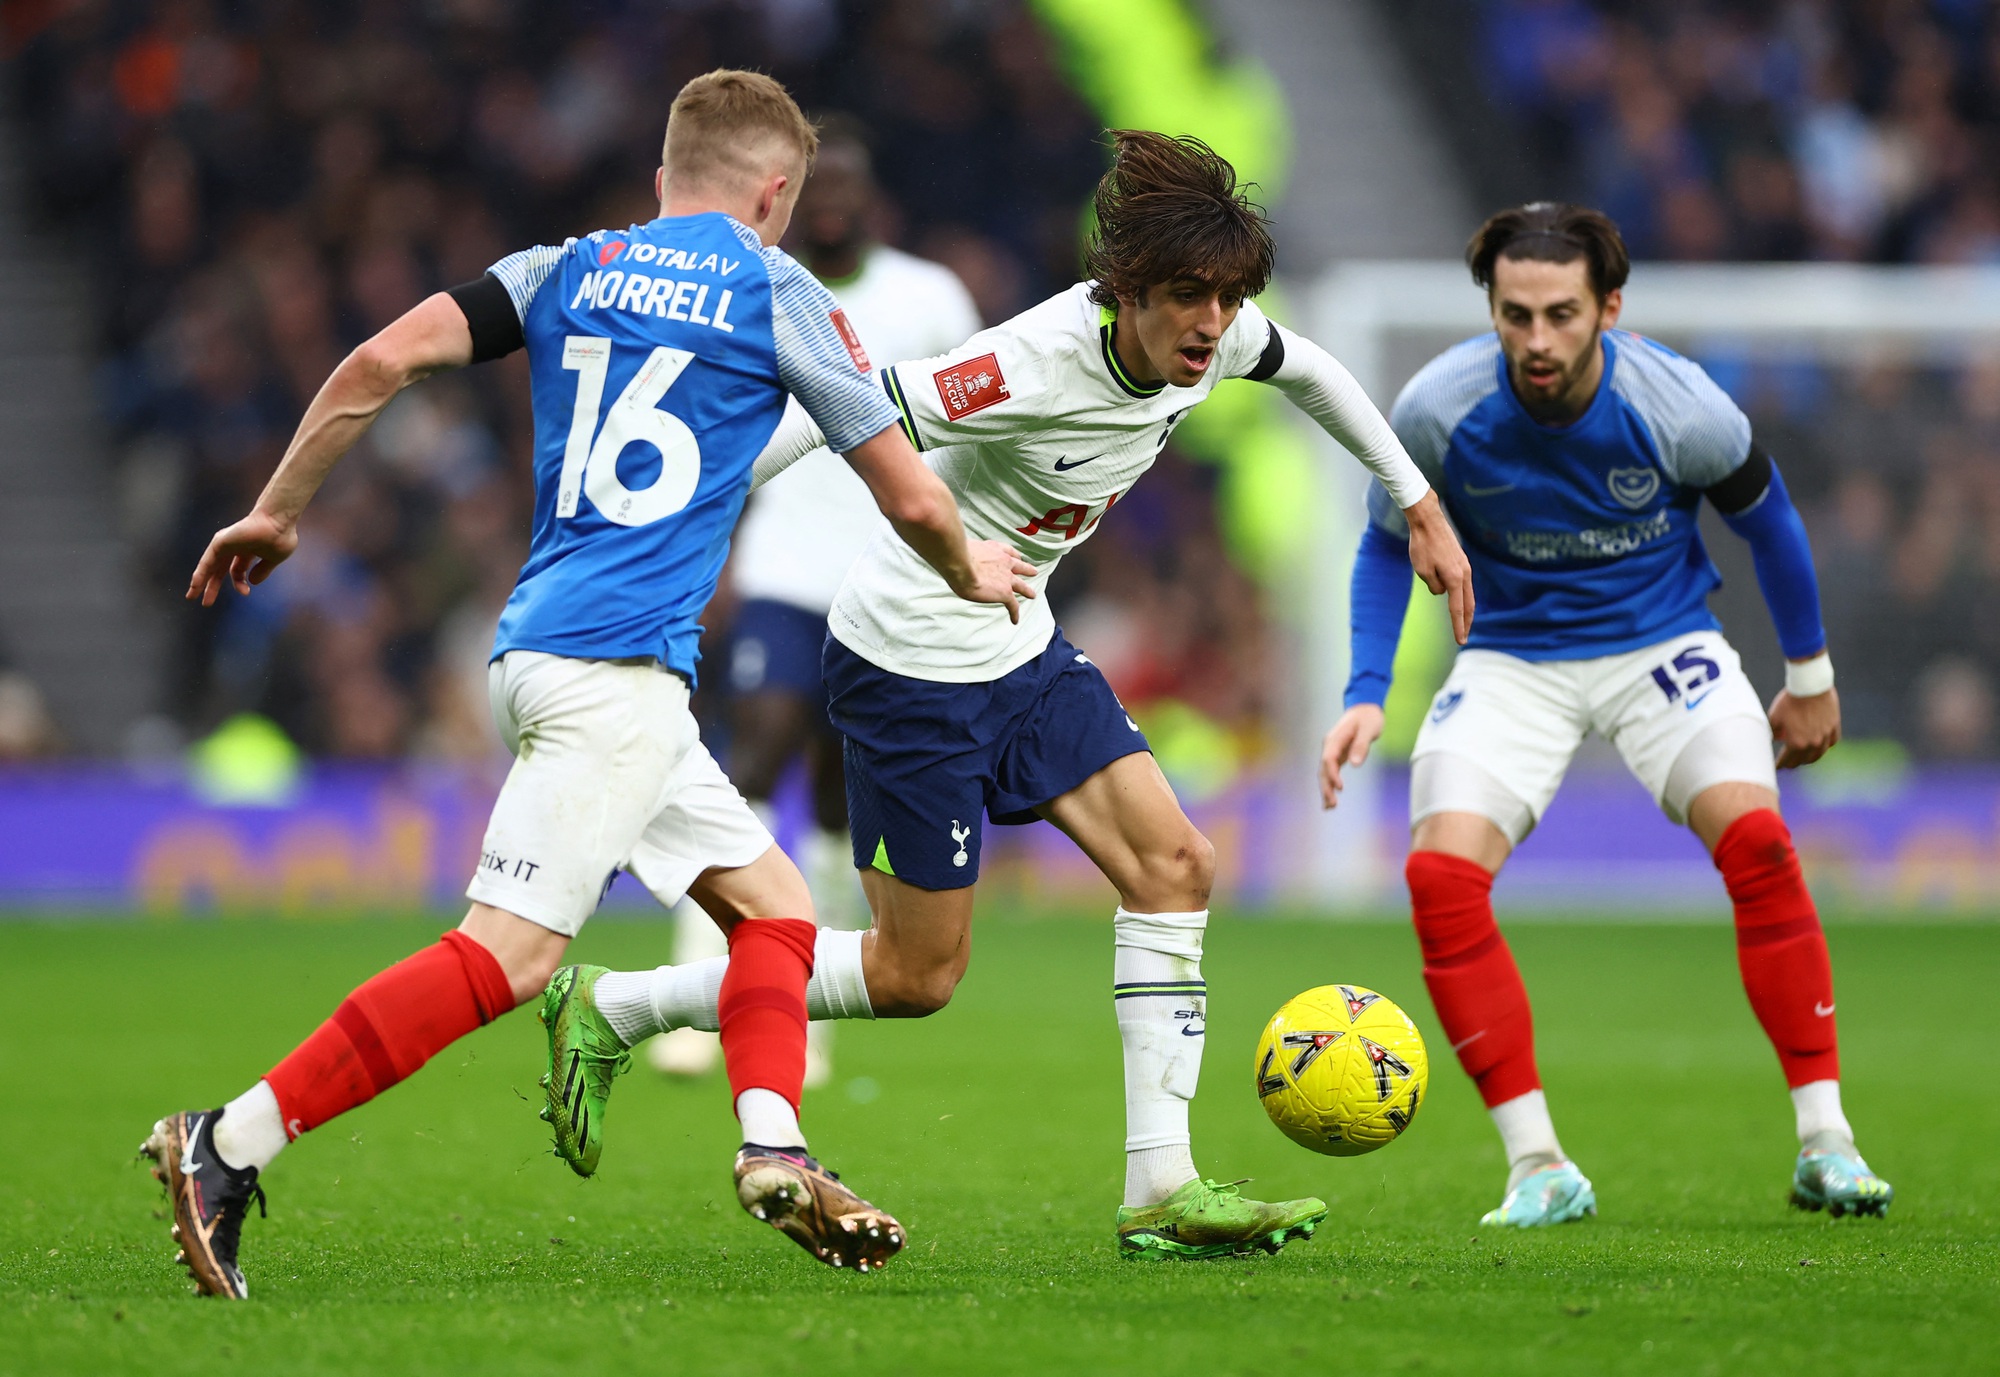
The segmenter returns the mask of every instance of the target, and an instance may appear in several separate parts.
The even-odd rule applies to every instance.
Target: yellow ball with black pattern
[[[1414,1119],[1426,1093],[1429,1065],[1423,1037],[1405,1012],[1389,998],[1362,986],[1338,984],[1308,990],[1286,1003],[1267,1024],[1257,1046],[1254,1064],[1256,1093],[1275,1126],[1300,1145],[1331,1156],[1358,1156],[1395,1140]]]

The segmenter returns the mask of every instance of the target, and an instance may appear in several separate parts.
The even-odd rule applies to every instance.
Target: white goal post
[[[1632,271],[1621,325],[1687,350],[1723,342],[1736,349],[1788,350],[1832,358],[1865,358],[1889,352],[1914,361],[1949,362],[2000,344],[2000,269],[1859,266],[1839,264],[1644,265]],[[1448,344],[1490,328],[1484,300],[1461,263],[1434,261],[1379,261],[1342,264],[1293,297],[1305,306],[1303,330],[1343,362],[1385,412],[1416,367]],[[1315,762],[1322,733],[1338,718],[1348,667],[1348,582],[1363,515],[1366,471],[1323,433],[1307,425],[1316,447],[1314,535],[1294,625],[1303,681],[1289,738]],[[1393,899],[1396,885],[1378,835],[1380,770],[1365,768],[1351,775],[1341,809],[1302,828],[1310,854],[1296,870],[1299,899],[1336,909],[1372,906]]]

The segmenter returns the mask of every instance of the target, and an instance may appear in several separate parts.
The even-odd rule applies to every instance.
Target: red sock
[[[781,1094],[797,1111],[801,1098],[805,1066],[807,1022],[804,986],[812,971],[817,929],[810,921],[785,918],[759,918],[738,922],[728,935],[730,960],[721,986],[718,1009],[720,1036],[733,1099],[749,1088],[763,1088]]]
[[[409,1076],[445,1046],[515,1007],[509,980],[491,952],[459,931],[451,931],[438,942],[363,982],[336,1010],[334,1014],[265,1077],[279,1104],[289,1137],[296,1137],[371,1099]]]
[[[1775,1048],[1790,1087],[1839,1077],[1830,956],[1816,910],[1805,883],[1787,826],[1775,810],[1759,808],[1740,817],[1724,832],[1713,854],[1734,905],[1739,966],[1752,1009]]]
[[[1412,897],[1414,922],[1424,958],[1424,978],[1440,1021],[1464,1069],[1475,1081],[1488,1108],[1541,1087],[1534,1057],[1532,1016],[1525,988],[1510,950],[1495,923],[1491,903],[1492,876],[1482,867],[1465,859],[1438,852],[1414,850],[1407,859],[1406,876]]]

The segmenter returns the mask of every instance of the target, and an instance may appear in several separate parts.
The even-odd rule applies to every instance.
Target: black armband
[[[1250,381],[1267,382],[1282,366],[1285,359],[1285,348],[1277,322],[1271,322],[1268,342],[1258,362],[1245,377]]]
[[[459,306],[468,323],[473,345],[472,362],[477,363],[502,357],[524,347],[524,334],[521,320],[511,297],[502,283],[488,272],[477,280],[452,287],[446,292]]]
[[[1754,506],[1770,488],[1774,469],[1773,462],[1767,452],[1753,440],[1743,463],[1723,480],[1703,490],[1711,503],[1725,516],[1738,514]]]

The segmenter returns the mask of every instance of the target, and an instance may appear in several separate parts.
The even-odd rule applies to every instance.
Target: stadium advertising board
[[[12,770],[0,779],[0,911],[112,911],[163,916],[220,912],[283,916],[453,908],[475,864],[497,777],[479,770],[419,766],[387,769],[316,767],[283,801],[257,806],[211,802],[182,775],[76,766]],[[1837,789],[1788,778],[1786,805],[1814,891],[1830,910],[1978,913],[2000,908],[2000,769],[1915,770]],[[1670,825],[1622,772],[1579,768],[1495,890],[1499,904],[1521,910],[1588,909],[1599,916],[1684,910],[1723,921],[1721,881],[1689,832]],[[1290,907],[1307,882],[1299,857],[1308,826],[1286,781],[1252,775],[1189,811],[1218,849],[1218,899],[1236,910]],[[1098,898],[1103,881],[1071,843],[1046,825],[990,830],[986,863],[994,898],[1006,903],[1061,904]],[[1388,772],[1369,826],[1379,909],[1399,908],[1407,777]],[[803,827],[803,797],[781,792],[781,840]],[[623,876],[608,902],[643,909],[651,901]]]

